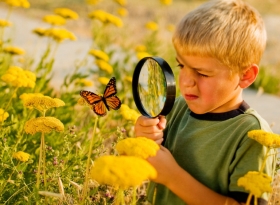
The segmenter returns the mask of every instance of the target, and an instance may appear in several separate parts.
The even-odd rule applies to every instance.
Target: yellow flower
[[[32,109],[36,109],[42,112],[44,112],[49,109],[52,108],[56,107],[65,106],[65,103],[61,100],[57,98],[52,98],[48,96],[42,96],[38,94],[34,94],[33,96],[31,95],[26,97],[26,96],[21,97],[22,100],[23,98],[23,103],[25,107]]]
[[[16,66],[11,66],[1,78],[4,82],[12,84],[12,86],[19,87],[29,87],[33,88],[35,85],[36,78],[35,74],[29,71],[28,71]]]
[[[130,187],[135,187],[141,184],[144,180],[150,179],[154,179],[157,174],[155,169],[145,160],[137,157],[129,156],[103,156],[95,160],[94,164],[90,172],[90,177],[95,180],[100,184],[105,184],[113,186],[119,188],[126,189]]]
[[[248,132],[248,137],[253,139],[260,143],[261,144],[270,148],[279,148],[280,146],[280,135],[264,131],[265,130],[253,130]]]
[[[13,24],[9,21],[2,19],[0,19],[0,27],[7,27],[12,25]]]
[[[46,29],[42,28],[35,28],[33,31],[33,33],[37,34],[39,36],[45,36]]]
[[[122,27],[123,25],[123,23],[121,19],[116,16],[113,15],[102,10],[97,10],[92,12],[88,14],[89,18],[96,19],[104,23],[111,23],[117,26],[118,27]]]
[[[49,133],[54,130],[55,131],[60,132],[64,131],[64,126],[62,122],[56,118],[52,117],[37,117],[39,118],[35,118],[28,120],[25,124],[24,129],[26,133],[34,135],[34,134],[39,132],[44,133]]]
[[[109,73],[110,74],[114,73],[113,72],[113,68],[110,64],[103,60],[95,60],[96,65],[102,70],[103,70]]]
[[[173,32],[175,30],[175,26],[172,24],[168,24],[167,26],[167,30],[171,32]]]
[[[147,29],[154,31],[158,30],[158,24],[152,21],[151,21],[147,23],[146,26]]]
[[[138,59],[141,60],[142,58],[152,56],[152,55],[146,52],[137,52],[137,54],[136,54]]]
[[[138,112],[134,110],[129,108],[126,104],[122,104],[121,108],[120,109],[121,115],[127,120],[132,120],[130,121],[136,122],[136,121],[140,115],[140,113],[138,113]]]
[[[67,30],[63,28],[50,28],[45,31],[45,35],[51,37],[56,41],[60,43],[61,42],[66,39],[72,40],[76,40],[76,36],[74,34]]]
[[[98,80],[101,84],[106,85],[108,84],[106,83],[108,83],[110,79],[105,77],[99,77]]]
[[[116,148],[117,152],[121,155],[133,156],[138,157],[145,159],[146,159],[149,157],[155,156],[160,147],[159,146],[156,142],[152,140],[145,137],[139,137],[135,138],[127,138],[118,142],[116,146]]]
[[[127,4],[126,0],[113,0],[121,6],[125,6]]]
[[[29,160],[30,154],[26,153],[22,151],[17,151],[19,152],[13,153],[13,156],[12,157],[20,161],[25,162]]]
[[[26,0],[4,0],[4,2],[10,6],[17,7],[29,8],[30,7],[30,3]]]
[[[138,52],[145,52],[147,50],[145,45],[140,45],[142,44],[138,45],[135,47],[135,51]]]
[[[125,78],[124,79],[129,82],[132,83],[132,77],[130,76],[125,76]]]
[[[43,17],[43,21],[44,21],[52,25],[58,25],[56,26],[64,25],[66,22],[65,18],[62,17],[58,15],[47,15]]]
[[[3,50],[3,51],[12,55],[21,55],[25,53],[26,52],[22,49],[18,47],[14,46],[6,46],[8,47],[4,47]]]
[[[93,85],[93,82],[87,79],[83,78],[82,79],[78,79],[76,83],[77,84],[81,84],[83,86],[89,87]]]
[[[77,103],[82,106],[88,105],[87,101],[83,98],[81,97],[79,98]]]
[[[270,192],[272,191],[271,184],[270,186],[272,179],[267,174],[254,171],[249,171],[247,174],[242,177],[239,178],[237,182],[238,186],[242,186],[243,187],[248,191],[257,197],[261,197],[261,195],[265,192]]]
[[[4,110],[0,108],[0,122],[4,122],[9,116],[10,115],[6,112],[4,112]]]
[[[63,17],[66,19],[78,19],[79,17],[79,15],[74,11],[70,9],[66,8],[56,8],[54,11],[54,13]]]
[[[128,15],[128,13],[127,9],[123,8],[118,8],[117,12],[120,16],[124,17]]]
[[[172,4],[172,0],[160,0],[160,3],[164,5],[168,5]]]
[[[24,101],[25,101],[30,98],[33,98],[35,96],[45,96],[43,94],[39,93],[23,93],[22,96],[21,94],[19,98]]]
[[[86,3],[91,5],[95,5],[100,2],[102,1],[100,0],[86,0]]]
[[[104,52],[100,50],[92,49],[90,49],[89,54],[90,54],[95,57],[99,59],[101,59],[107,62],[109,61],[109,56]]]

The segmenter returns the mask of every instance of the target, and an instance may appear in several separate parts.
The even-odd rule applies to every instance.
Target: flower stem
[[[267,149],[264,159],[262,163],[262,165],[260,169],[260,173],[262,173],[265,167],[266,163],[266,159],[267,159],[269,154],[270,148],[267,148]]]
[[[252,198],[253,194],[251,193],[250,193],[247,199],[246,204],[246,205],[250,205],[250,202]]]
[[[45,164],[45,142],[44,133],[42,133],[41,138],[40,151],[39,160],[37,176],[37,181],[36,186],[39,191],[40,183],[40,178],[42,166],[43,164],[43,175],[44,185],[46,189],[46,181]]]
[[[132,205],[136,205],[136,191],[137,187],[135,187],[137,186],[133,187],[132,200]]]
[[[90,143],[90,145],[88,153],[86,169],[85,179],[82,193],[82,204],[84,204],[88,189],[89,177],[90,166],[91,156],[93,146],[95,138],[96,127],[97,125],[98,118],[96,115],[95,120],[94,127],[91,140]]]

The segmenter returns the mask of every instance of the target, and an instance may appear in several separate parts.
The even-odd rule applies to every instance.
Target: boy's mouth
[[[191,100],[195,100],[199,97],[198,96],[190,94],[185,94],[185,99],[190,101]]]

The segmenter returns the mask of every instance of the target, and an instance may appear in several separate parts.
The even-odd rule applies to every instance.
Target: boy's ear
[[[255,80],[257,76],[259,71],[259,67],[255,64],[253,64],[248,68],[247,68],[245,72],[241,75],[239,85],[242,88],[246,88],[250,86]]]

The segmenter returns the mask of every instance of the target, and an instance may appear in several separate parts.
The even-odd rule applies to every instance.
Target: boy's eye
[[[201,76],[204,77],[209,77],[209,76],[201,73],[197,73]]]
[[[181,70],[184,66],[182,64],[178,64],[177,67],[179,67]]]

